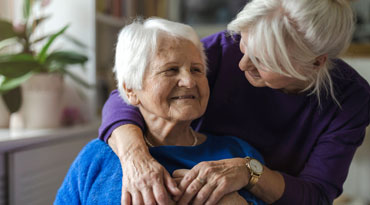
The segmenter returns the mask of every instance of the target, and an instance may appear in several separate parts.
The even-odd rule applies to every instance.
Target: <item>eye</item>
[[[176,74],[179,70],[179,68],[177,67],[169,67],[171,68],[167,68],[163,73],[166,75],[171,75]]]
[[[191,72],[196,73],[203,73],[203,68],[197,67],[192,67],[191,70]]]
[[[178,71],[179,68],[177,67],[172,67],[167,70],[168,71],[175,71],[173,72]]]

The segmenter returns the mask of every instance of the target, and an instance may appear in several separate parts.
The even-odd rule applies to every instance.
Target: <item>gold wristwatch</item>
[[[249,190],[257,183],[263,172],[263,165],[257,160],[253,158],[249,157],[245,157],[246,161],[247,159],[246,166],[249,171],[251,176],[249,182],[245,188],[248,190]]]

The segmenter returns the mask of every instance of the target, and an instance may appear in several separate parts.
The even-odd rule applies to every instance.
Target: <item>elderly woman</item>
[[[190,26],[161,19],[149,19],[142,23],[135,22],[125,27],[120,33],[117,45],[115,70],[117,81],[117,86],[124,101],[129,104],[137,107],[140,111],[146,124],[145,141],[150,148],[150,152],[166,169],[169,173],[178,170],[178,181],[182,179],[181,173],[187,171],[178,169],[190,169],[195,165],[203,161],[227,160],[233,157],[245,165],[238,170],[247,169],[245,164],[249,161],[263,160],[257,151],[244,141],[235,137],[219,137],[209,134],[205,135],[194,131],[190,126],[192,120],[200,117],[205,112],[209,96],[209,89],[206,74],[207,68],[202,44],[194,31]],[[119,159],[105,143],[99,140],[95,140],[87,145],[74,162],[58,193],[55,204],[120,204],[121,194],[122,171]],[[246,204],[250,201],[254,204],[262,204],[262,201],[258,200],[243,188],[243,182],[249,178],[246,171],[244,177],[234,182],[241,191],[231,193],[222,199],[221,204]],[[138,193],[132,193],[126,197],[128,203],[135,202],[135,204],[155,204],[154,200]],[[198,189],[205,183],[202,178],[194,178],[193,188]],[[136,178],[128,178],[124,180],[131,181]],[[137,166],[130,164],[125,164],[124,166]],[[147,190],[149,195],[153,190]]]
[[[266,162],[262,174],[256,175],[253,167],[245,170],[250,177],[242,182],[246,173],[236,168],[243,166],[244,162],[236,160],[222,160],[198,164],[188,172],[174,172],[175,176],[180,175],[184,177],[179,186],[182,196],[176,198],[180,204],[185,204],[192,200],[196,204],[214,204],[224,195],[239,189],[239,184],[235,187],[235,179],[239,179],[248,190],[266,202],[278,204],[330,204],[342,193],[342,186],[346,178],[350,164],[357,147],[361,145],[370,116],[370,86],[352,67],[337,58],[347,47],[351,39],[354,24],[352,11],[347,0],[253,0],[245,6],[233,21],[228,26],[229,33],[220,32],[203,39],[209,67],[208,79],[211,92],[207,110],[202,119],[193,123],[193,128],[200,131],[220,135],[234,135],[246,140],[260,151]],[[103,121],[100,131],[100,138],[108,142],[118,155],[122,164],[129,163],[135,166],[123,166],[124,173],[123,180],[134,177],[136,179],[123,184],[124,188],[123,199],[130,194],[140,194],[145,198],[154,198],[160,205],[165,203],[167,191],[172,194],[177,193],[176,185],[161,166],[152,157],[147,150],[142,133],[145,129],[145,124],[138,109],[122,103],[117,92],[113,92],[103,111]],[[191,186],[198,177],[206,183],[198,190]]]

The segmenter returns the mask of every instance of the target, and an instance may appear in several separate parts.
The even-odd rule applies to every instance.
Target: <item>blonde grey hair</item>
[[[320,103],[321,92],[325,91],[326,95],[330,94],[334,101],[339,105],[334,93],[332,80],[329,72],[332,67],[332,59],[337,57],[348,48],[354,29],[354,17],[348,0],[253,0],[245,6],[233,21],[228,24],[228,29],[231,34],[246,32],[247,39],[246,51],[254,65],[258,68],[262,69],[256,58],[269,70],[275,72],[288,76],[309,82],[309,85],[302,91],[312,90],[311,94],[316,94]],[[314,69],[313,65],[319,55],[327,55],[328,59],[323,67],[319,69]],[[296,68],[292,65],[298,65],[299,69]]]
[[[123,87],[124,83],[127,89],[142,89],[142,83],[145,71],[149,65],[149,61],[151,60],[158,48],[158,42],[160,37],[179,39],[179,40],[184,39],[191,41],[200,51],[203,63],[206,67],[206,58],[203,46],[198,36],[192,27],[187,25],[158,18],[148,18],[150,19],[142,20],[138,19],[126,26],[120,31],[116,48],[114,71],[117,83],[117,87],[121,96],[126,101],[124,102],[129,103]]]

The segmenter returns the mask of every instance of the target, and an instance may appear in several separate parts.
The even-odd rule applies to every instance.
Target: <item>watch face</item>
[[[261,174],[263,170],[263,167],[260,162],[254,159],[251,159],[249,163],[251,168],[253,171],[254,172],[257,174]]]

